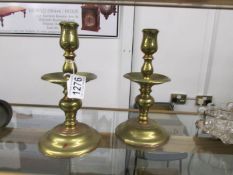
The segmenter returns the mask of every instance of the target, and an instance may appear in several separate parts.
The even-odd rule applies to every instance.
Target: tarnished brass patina
[[[64,111],[66,119],[64,123],[56,126],[56,127],[49,131],[40,139],[39,144],[39,148],[41,152],[48,156],[62,158],[80,156],[93,150],[97,147],[101,137],[99,133],[94,129],[85,124],[76,121],[76,115],[77,111],[81,108],[82,104],[81,99],[72,99],[67,97],[67,87],[66,83],[69,78],[70,74],[75,74],[87,77],[86,78],[86,82],[92,80],[96,78],[95,74],[84,72],[78,72],[77,67],[74,61],[75,57],[74,51],[78,48],[79,44],[77,34],[77,29],[78,25],[73,22],[60,22],[61,30],[60,45],[65,51],[64,55],[65,59],[65,62],[63,66],[63,72],[59,72],[51,73],[42,76],[42,79],[62,86],[64,89],[64,96],[59,103],[59,107]]]
[[[140,72],[135,72],[129,73],[124,75],[124,77],[139,84],[140,86],[140,94],[136,98],[136,103],[139,108],[139,117],[131,119],[125,122],[120,124],[116,129],[116,135],[123,141],[127,144],[133,146],[143,148],[141,147],[148,148],[155,148],[162,145],[168,140],[169,136],[166,131],[157,124],[156,121],[148,119],[148,113],[150,108],[154,102],[154,98],[150,95],[152,86],[164,83],[170,81],[169,77],[159,74],[153,74],[153,67],[152,63],[153,57],[152,55],[157,51],[157,38],[158,30],[154,29],[143,29],[143,38],[141,46],[141,49],[144,54],[144,62]]]

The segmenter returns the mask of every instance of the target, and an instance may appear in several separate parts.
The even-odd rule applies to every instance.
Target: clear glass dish
[[[230,102],[223,106],[224,105],[220,106],[208,105],[206,108],[202,109],[204,108],[201,109],[202,113],[202,119],[198,120],[196,124],[198,128],[202,129],[205,132],[217,138],[221,139],[222,142],[226,144],[233,144],[233,102]]]

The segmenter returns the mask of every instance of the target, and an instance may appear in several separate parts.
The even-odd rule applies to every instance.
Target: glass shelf
[[[98,148],[92,152],[81,157],[62,159],[49,158],[40,153],[38,149],[38,140],[47,130],[64,121],[64,115],[62,111],[56,108],[14,107],[14,114],[12,119],[7,128],[1,129],[0,134],[0,175],[15,174],[42,174],[46,175],[50,174],[93,175],[108,175],[112,174],[117,175],[129,174],[137,173],[137,175],[148,175],[160,173],[170,175],[178,175],[180,171],[184,175],[203,175],[232,174],[233,170],[232,166],[233,160],[233,145],[225,145],[219,140],[213,138],[199,137],[195,137],[195,132],[191,133],[187,131],[191,126],[195,126],[196,115],[183,115],[150,113],[150,118],[154,119],[170,133],[170,140],[162,147],[155,150],[145,150],[135,149],[127,146],[116,138],[114,132],[117,125],[128,118],[137,116],[137,112],[103,110],[87,109],[83,109],[79,111],[78,116],[79,121],[83,122],[97,129],[102,134],[102,140]]]
[[[172,7],[176,7],[195,8],[199,8],[228,9],[233,9],[233,1],[231,0],[13,0],[4,0],[1,2],[27,2],[46,3],[86,3],[105,4],[113,4],[124,5],[143,6],[153,6]]]

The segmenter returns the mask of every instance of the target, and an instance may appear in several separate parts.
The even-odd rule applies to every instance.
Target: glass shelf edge
[[[192,8],[199,8],[218,9],[233,9],[233,1],[231,0],[3,0],[0,2],[16,2],[35,3],[86,3],[105,4],[128,5],[131,6],[152,6],[169,7],[173,7]]]
[[[108,111],[125,112],[138,112],[138,109],[130,108],[123,108],[105,107],[96,107],[84,106],[80,109],[87,110],[91,110]],[[169,114],[172,115],[200,115],[197,112],[193,111],[173,111],[158,109],[151,109],[150,112],[151,113]],[[38,104],[32,104],[14,103],[9,103],[13,106],[12,107],[26,107],[45,108],[55,108],[59,109],[59,107],[58,105],[54,105]]]

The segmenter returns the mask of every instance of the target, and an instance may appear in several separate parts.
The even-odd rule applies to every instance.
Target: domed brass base
[[[39,148],[42,153],[48,156],[59,158],[67,158],[84,155],[84,154],[96,149],[100,141],[101,137],[99,133],[94,129],[83,123],[77,123],[77,124],[76,128],[72,129],[66,128],[64,124],[61,124],[49,131],[40,139],[39,144]]]
[[[116,129],[116,136],[121,140],[127,144],[135,147],[144,148],[155,148],[164,144],[169,138],[169,136],[166,131],[162,128],[154,121],[149,119],[147,124],[146,122],[146,124],[139,123],[137,118],[132,118],[134,119],[130,119],[125,122],[120,124]]]

